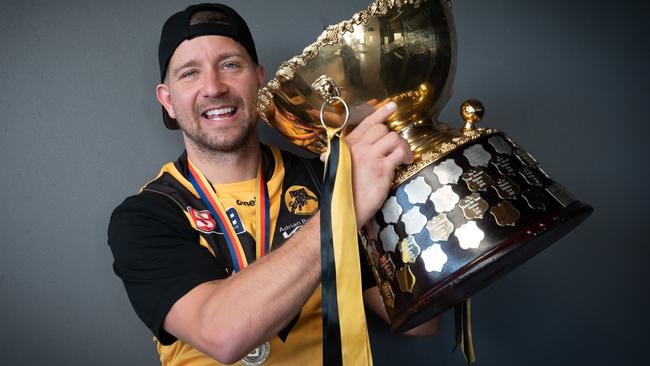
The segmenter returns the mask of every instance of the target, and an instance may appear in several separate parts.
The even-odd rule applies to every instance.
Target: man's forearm
[[[191,302],[188,309],[179,301],[183,315],[175,317],[178,313],[173,307],[165,322],[165,327],[169,332],[186,340],[203,351],[224,362],[232,362],[238,360],[254,347],[269,339],[281,330],[292,320],[312,294],[320,282],[320,218],[318,213],[280,247],[255,262],[242,271],[224,280],[215,281],[200,285],[189,293]],[[192,307],[199,312],[193,320],[198,329],[188,329],[189,324],[177,324]]]

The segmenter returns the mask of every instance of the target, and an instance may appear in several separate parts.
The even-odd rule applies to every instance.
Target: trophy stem
[[[407,120],[393,120],[388,122],[389,129],[400,134],[408,143],[412,152],[415,160],[419,159],[424,153],[434,151],[434,152],[441,151],[442,146],[449,143],[455,137],[459,136],[460,131],[456,129],[442,129],[438,127],[438,123],[432,117],[416,114]]]
[[[435,150],[438,145],[450,141],[452,134],[447,131],[440,130],[429,120],[425,122],[417,122],[397,132],[407,141],[414,155],[414,159],[418,159],[425,152],[431,150]]]

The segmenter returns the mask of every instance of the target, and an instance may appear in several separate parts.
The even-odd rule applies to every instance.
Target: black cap
[[[255,64],[259,64],[253,39],[247,24],[239,14],[231,8],[222,4],[208,4],[207,3],[190,6],[186,9],[171,16],[165,23],[162,29],[158,52],[161,80],[163,83],[169,62],[175,50],[184,40],[206,35],[218,35],[231,38],[241,44],[249,53]],[[217,22],[207,22],[191,24],[190,20],[193,14],[203,10],[214,10],[224,15],[226,20]],[[163,114],[165,126],[170,129],[179,129],[177,121],[169,116],[163,106]]]

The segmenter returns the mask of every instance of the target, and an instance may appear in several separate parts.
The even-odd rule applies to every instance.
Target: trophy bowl
[[[406,139],[415,156],[414,162],[397,170],[392,188],[383,207],[363,229],[362,242],[394,331],[406,331],[460,303],[550,245],[583,221],[594,209],[579,201],[544,171],[536,159],[506,135],[494,129],[475,127],[484,112],[480,101],[468,100],[460,108],[465,124],[460,128],[440,128],[436,119],[451,95],[456,63],[456,36],[451,10],[451,0],[377,0],[348,20],[329,27],[299,55],[281,64],[276,76],[259,93],[258,111],[265,121],[296,145],[317,154],[327,147],[324,124],[335,127],[360,121],[381,105],[392,100],[398,107],[385,124]]]
[[[314,43],[305,48],[302,54],[282,63],[276,75],[260,93],[259,111],[265,121],[296,145],[318,154],[326,147],[326,136],[319,117],[321,106],[332,97],[340,97],[348,105],[350,121],[360,121],[389,98],[398,104],[398,109],[387,121],[388,127],[406,138],[416,154],[420,152],[419,148],[431,145],[430,140],[440,133],[433,122],[450,97],[455,71],[456,58],[455,33],[448,1],[375,1],[364,11],[356,13],[350,20],[328,27]],[[331,126],[340,126],[343,122],[341,105],[333,104],[323,119]]]

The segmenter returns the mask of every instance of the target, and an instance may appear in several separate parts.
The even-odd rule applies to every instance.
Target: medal
[[[269,358],[270,354],[270,343],[267,341],[254,349],[239,362],[245,366],[258,366],[264,364],[267,359]]]

